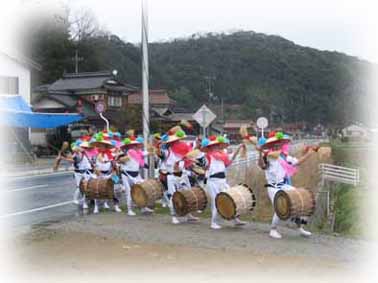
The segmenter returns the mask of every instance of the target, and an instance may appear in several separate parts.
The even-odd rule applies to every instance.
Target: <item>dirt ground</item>
[[[249,282],[253,279],[263,279],[263,282],[291,280],[290,282],[326,282],[347,282],[356,276],[358,268],[365,260],[362,252],[370,247],[367,242],[330,236],[314,235],[310,239],[300,237],[297,232],[286,228],[280,229],[284,237],[281,241],[268,238],[269,225],[258,223],[250,223],[242,228],[233,227],[230,223],[225,223],[224,229],[217,231],[210,230],[208,219],[203,219],[198,223],[183,223],[179,225],[171,225],[169,216],[159,215],[129,217],[122,214],[104,213],[99,215],[87,215],[73,220],[37,226],[22,232],[9,243],[17,271],[12,274],[31,282],[99,282],[110,279],[131,282],[146,282],[151,280],[169,282]]]

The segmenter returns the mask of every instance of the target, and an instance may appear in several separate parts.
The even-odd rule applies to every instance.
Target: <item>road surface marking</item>
[[[14,192],[28,190],[38,188],[48,187],[48,185],[46,184],[42,185],[37,185],[29,187],[22,188],[10,190],[2,191],[7,193],[11,192]]]
[[[71,201],[68,201],[55,204],[42,207],[32,209],[28,210],[22,211],[17,212],[3,215],[0,215],[0,219],[3,218],[7,218],[15,216],[27,214],[39,211],[41,211],[52,208],[68,205],[73,203],[72,199]]]
[[[0,177],[7,178],[12,178],[15,180],[20,180],[36,178],[43,177],[52,176],[56,176],[73,174],[74,171],[72,170],[68,171],[54,172],[40,174],[24,175],[26,176],[18,175],[13,175],[15,176],[9,175],[4,175]]]

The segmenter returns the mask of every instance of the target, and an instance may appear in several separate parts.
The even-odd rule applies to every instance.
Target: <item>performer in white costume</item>
[[[180,220],[176,217],[176,213],[172,201],[172,197],[174,193],[178,190],[190,189],[191,187],[189,179],[184,169],[185,161],[185,155],[191,151],[191,148],[186,142],[182,141],[186,136],[185,132],[178,126],[177,126],[167,131],[169,132],[161,137],[162,145],[160,149],[160,155],[162,159],[161,165],[167,173],[167,186],[168,188],[167,197],[169,200],[169,206],[173,224],[179,224]],[[189,213],[186,217],[186,221],[198,221],[198,218]]]
[[[281,132],[271,132],[268,139],[262,138],[259,139],[260,151],[259,166],[264,170],[267,183],[266,185],[269,198],[274,205],[274,195],[280,190],[293,190],[296,188],[289,184],[289,178],[296,173],[296,167],[305,161],[310,156],[313,151],[312,149],[309,151],[299,159],[288,155],[287,145],[290,140],[289,137]],[[273,238],[279,239],[283,237],[281,235],[277,229],[278,225],[281,224],[287,223],[287,221],[281,221],[275,212],[272,219],[271,229],[269,235]],[[308,221],[305,217],[293,219],[298,226],[298,230],[300,234],[307,237],[311,235],[311,232],[305,230],[303,227]]]
[[[231,158],[228,155],[225,151],[229,144],[228,139],[222,136],[211,136],[207,138],[202,139],[202,151],[205,151],[205,156],[200,161],[201,165],[204,165],[206,169],[206,186],[211,199],[211,229],[219,229],[223,228],[218,223],[219,215],[216,207],[215,200],[216,196],[221,192],[226,191],[229,187],[226,178],[226,168],[231,165],[232,162],[236,157],[242,147],[244,147],[244,143],[240,145]],[[236,225],[245,225],[246,223],[242,221],[237,217],[233,220]]]
[[[140,174],[140,170],[144,168],[145,164],[145,158],[149,153],[143,151],[143,143],[144,141],[142,137],[131,136],[124,139],[121,148],[123,150],[123,154],[119,156],[118,161],[120,164],[120,169],[122,178],[122,182],[125,189],[126,195],[126,200],[128,212],[128,216],[134,216],[136,215],[132,208],[133,208],[133,204],[131,194],[131,189],[134,184],[140,183],[144,181]],[[153,212],[153,210],[147,207],[140,210],[143,212]]]

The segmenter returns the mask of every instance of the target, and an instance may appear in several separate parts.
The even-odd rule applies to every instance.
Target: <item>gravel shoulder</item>
[[[157,215],[129,217],[124,214],[108,213],[89,215],[57,223],[36,226],[30,230],[20,232],[18,237],[12,238],[12,249],[14,253],[14,259],[18,267],[22,266],[27,274],[32,274],[36,282],[76,282],[77,276],[81,278],[80,282],[96,282],[119,275],[128,282],[143,282],[153,277],[155,281],[208,282],[241,282],[248,278],[277,279],[286,279],[296,282],[306,278],[306,282],[333,282],[355,280],[359,269],[367,260],[363,253],[373,244],[363,241],[323,235],[314,235],[310,238],[302,238],[292,229],[282,228],[283,240],[274,240],[268,237],[269,224],[251,222],[243,227],[236,227],[226,222],[222,230],[214,231],[209,228],[209,219],[203,219],[198,223],[183,223],[179,225],[171,225],[169,216]],[[56,277],[62,271],[58,281]]]

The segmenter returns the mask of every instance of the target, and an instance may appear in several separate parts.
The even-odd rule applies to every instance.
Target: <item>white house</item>
[[[369,130],[366,128],[360,125],[354,124],[352,124],[347,127],[346,127],[342,130],[344,138],[345,137],[346,137],[354,139],[364,139],[368,137],[369,135]]]
[[[4,51],[0,50],[0,94],[16,95],[18,94],[22,96],[26,102],[30,104],[31,96],[31,69],[41,70],[41,66],[33,61],[27,58],[20,55],[14,55]]]
[[[41,70],[41,66],[35,62],[21,55],[10,52],[4,50],[0,50],[0,95],[21,95],[24,100],[30,105],[31,99],[31,70],[35,69],[39,71]],[[30,130],[26,131],[21,129],[14,130],[21,139],[29,139],[30,135]]]

